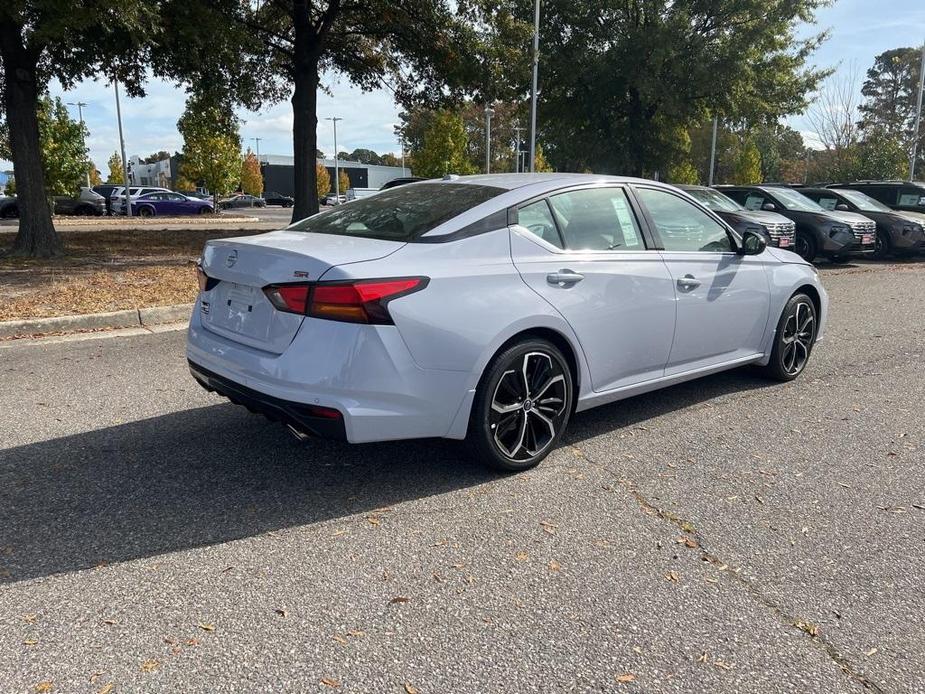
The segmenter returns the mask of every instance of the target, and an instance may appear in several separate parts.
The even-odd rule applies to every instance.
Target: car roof
[[[531,186],[531,193],[538,194],[566,186],[599,182],[614,183],[633,183],[651,185],[668,188],[675,188],[664,183],[640,178],[587,173],[500,173],[498,174],[482,174],[462,176],[450,176],[439,179],[429,179],[409,184],[410,185],[453,183],[490,186],[511,191]]]

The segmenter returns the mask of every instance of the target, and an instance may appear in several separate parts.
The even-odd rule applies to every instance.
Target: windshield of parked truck
[[[890,212],[891,209],[867,195],[861,192],[847,189],[842,189],[837,192],[851,202],[861,211],[878,212]]]
[[[786,209],[796,211],[819,212],[825,210],[820,205],[804,195],[792,189],[782,188],[778,188],[768,189],[769,194],[773,195]]]
[[[709,189],[685,189],[686,192],[699,202],[708,208],[714,211],[718,211],[737,212],[745,209],[743,206],[725,195],[715,190]]]

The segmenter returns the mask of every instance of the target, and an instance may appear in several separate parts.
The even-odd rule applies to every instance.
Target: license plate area
[[[787,237],[781,237],[779,240],[779,247],[783,248],[786,247],[790,246],[790,239]]]
[[[211,326],[252,338],[264,340],[269,336],[272,319],[272,306],[263,294],[260,288],[254,286],[225,281],[220,283],[212,293],[208,314],[203,316],[203,320]]]
[[[874,243],[874,238],[872,234],[864,234],[866,235],[862,235],[862,244],[867,245]]]

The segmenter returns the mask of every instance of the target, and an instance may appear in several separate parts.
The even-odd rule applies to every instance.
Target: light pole
[[[117,113],[118,128],[119,134],[123,173],[125,198],[126,215],[131,218],[132,212],[130,196],[130,184],[128,174],[128,164],[126,154],[122,123],[119,97],[118,82],[113,80]]]
[[[253,137],[249,139],[253,141],[254,141],[256,145],[256,155],[258,159],[258,163],[260,161],[260,157],[259,142],[260,142],[262,138],[258,137]]]
[[[710,165],[708,179],[708,185],[712,187],[714,178],[715,158],[717,138],[718,116],[714,115],[712,130],[712,139],[710,159]]]
[[[531,93],[531,114],[530,147],[529,153],[530,159],[529,166],[529,170],[532,174],[535,169],[536,124],[538,71],[539,51],[540,0],[535,0],[534,17],[533,58],[532,86]]]
[[[516,134],[515,157],[515,173],[520,173],[521,155],[521,132],[524,128],[516,124],[513,128]]]
[[[486,174],[490,173],[490,145],[491,123],[491,118],[494,114],[494,111],[488,103],[487,103],[484,110],[486,119],[486,126],[485,135],[486,139],[485,150],[485,172]]]
[[[921,117],[923,102],[923,83],[925,83],[925,43],[923,43],[921,54],[921,59],[919,77],[917,105],[914,130],[913,131],[913,144],[910,165],[910,180],[914,180],[915,174],[915,169],[920,129]]]
[[[67,105],[76,106],[78,109],[79,119],[82,129],[82,138],[85,151],[86,149],[86,143],[84,129],[84,120],[82,114],[82,108],[88,105],[86,102],[79,101],[77,102],[67,102]],[[91,186],[89,170],[86,173],[86,177],[87,187],[90,188]]]
[[[339,179],[338,150],[337,145],[336,122],[344,118],[336,117],[329,117],[324,120],[332,121],[333,125],[334,149],[335,188],[335,192],[336,204],[340,204]]]
[[[401,154],[401,160],[402,176],[405,177],[405,144],[403,139],[400,140]]]

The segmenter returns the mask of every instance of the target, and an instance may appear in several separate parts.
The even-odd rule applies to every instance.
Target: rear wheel
[[[199,214],[201,215],[212,214],[214,209],[208,206],[202,206],[199,210]]]
[[[487,465],[503,471],[521,471],[534,467],[555,447],[568,423],[574,397],[572,376],[565,358],[557,347],[548,341],[537,339],[527,339],[506,349],[494,358],[487,369],[476,392],[470,423],[468,438],[478,458]]]
[[[880,259],[884,259],[891,255],[893,251],[888,233],[883,233],[878,230],[875,240],[875,244],[874,257]]]
[[[812,236],[798,231],[795,238],[794,251],[801,257],[808,262],[812,262],[817,254],[817,246],[815,240]]]
[[[768,365],[761,369],[765,375],[776,380],[791,381],[800,375],[808,362],[816,336],[817,326],[817,319],[815,306],[807,294],[797,293],[790,299],[784,309],[778,322],[772,354]]]
[[[144,206],[139,209],[139,215],[142,217],[150,217],[154,216],[154,209],[148,206]]]

